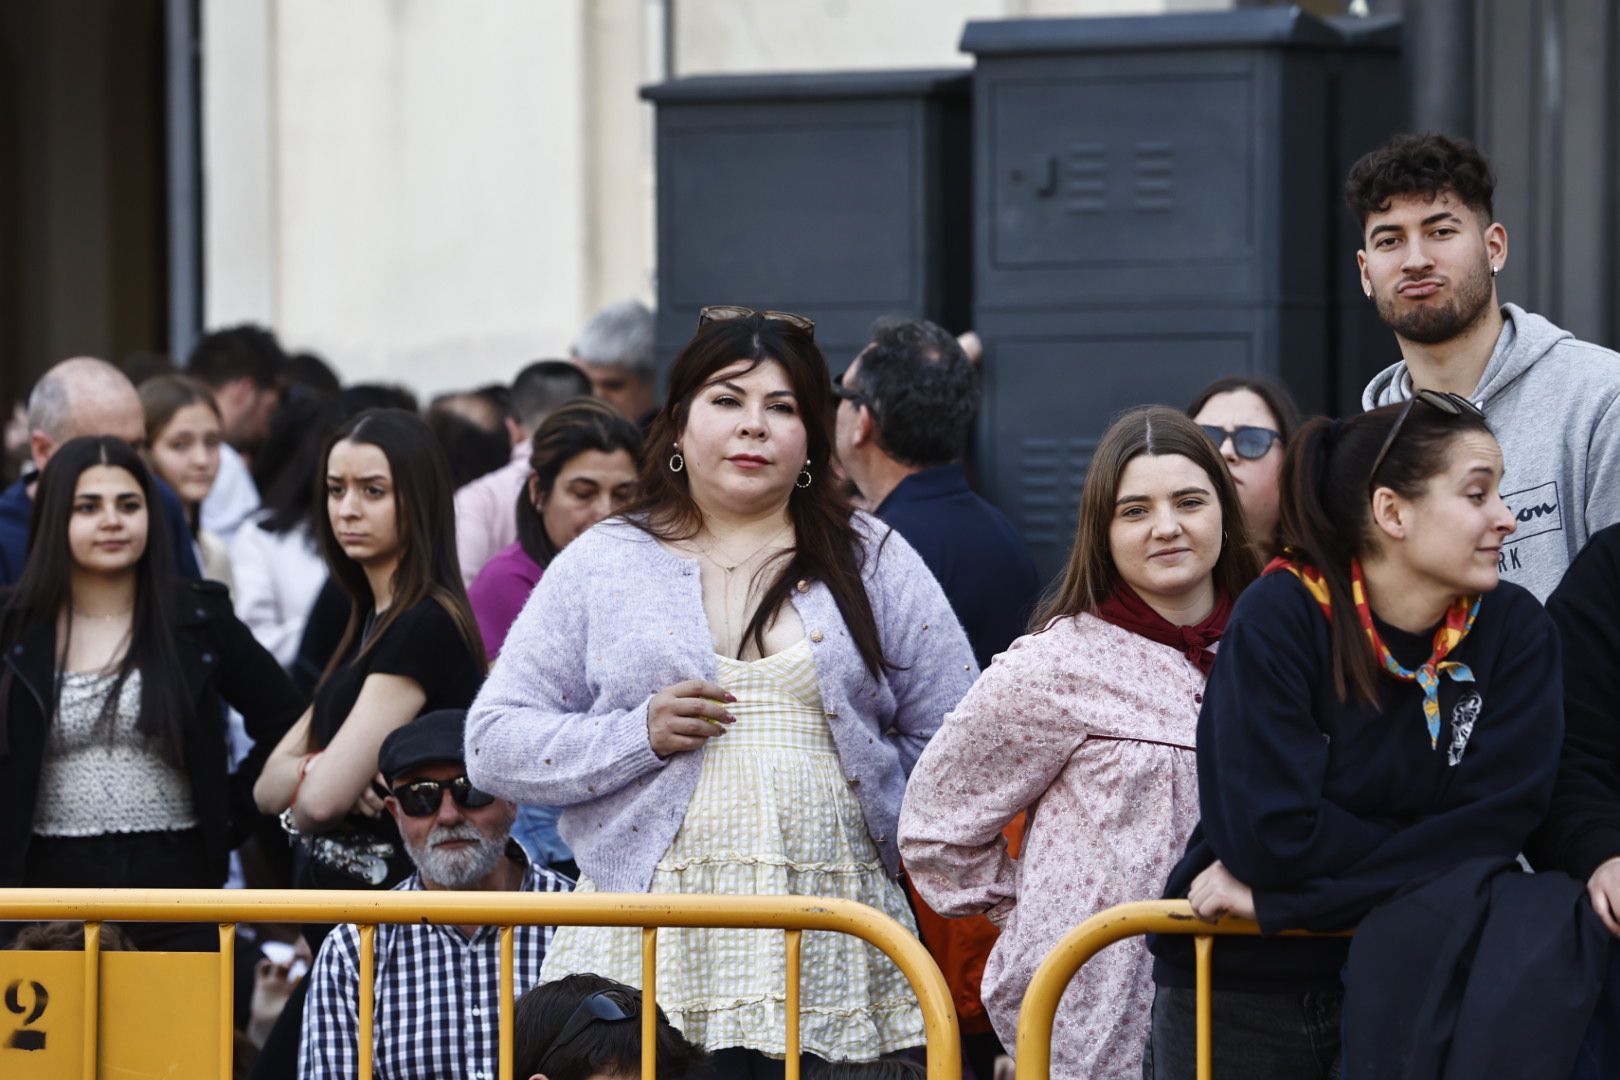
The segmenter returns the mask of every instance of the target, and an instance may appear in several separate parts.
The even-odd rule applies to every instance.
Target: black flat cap
[[[464,763],[464,733],[466,709],[444,709],[423,714],[387,735],[379,750],[379,770],[389,782],[408,770],[428,764]]]

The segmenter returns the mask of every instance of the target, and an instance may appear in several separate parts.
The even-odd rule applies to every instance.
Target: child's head
[[[629,1080],[640,1075],[641,1047],[640,992],[600,975],[581,973],[540,985],[526,992],[516,1003],[514,1033],[514,1076],[522,1080]],[[657,1015],[656,1080],[696,1080],[708,1076],[708,1055],[673,1028],[660,1008]]]
[[[887,1058],[869,1062],[829,1063],[814,1075],[814,1080],[923,1080],[927,1075],[926,1069],[921,1065],[905,1059]]]

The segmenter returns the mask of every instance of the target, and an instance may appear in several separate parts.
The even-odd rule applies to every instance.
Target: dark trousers
[[[217,888],[224,884],[211,874],[200,830],[118,833],[84,837],[32,837],[26,858],[23,883],[25,887],[64,888]],[[122,923],[118,926],[138,949],[145,951],[217,951],[219,934],[215,924],[167,923]]]
[[[1212,995],[1214,1076],[1261,1080],[1339,1080],[1341,1065],[1339,1022],[1344,992],[1335,990],[1303,993],[1243,993],[1219,991]],[[1155,993],[1150,1038],[1144,1054],[1143,1080],[1194,1080],[1196,1073],[1196,999],[1194,990],[1159,987]]]

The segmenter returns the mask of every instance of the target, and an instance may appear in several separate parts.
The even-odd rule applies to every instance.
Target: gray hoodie
[[[1502,307],[1505,325],[1471,399],[1482,408],[1503,449],[1505,468],[1501,494],[1518,519],[1517,531],[1508,539],[1500,560],[1503,577],[1526,588],[1544,602],[1590,535],[1620,518],[1620,354],[1578,339],[1541,317],[1508,303]],[[1413,387],[1404,360],[1378,374],[1363,392],[1364,409],[1409,400]]]

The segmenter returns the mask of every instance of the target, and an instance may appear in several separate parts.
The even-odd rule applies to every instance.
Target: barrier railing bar
[[[85,1080],[97,1080],[98,1069],[100,936],[101,922],[86,921],[84,925],[84,1012],[82,1036],[82,1075]]]
[[[1207,934],[1200,934],[1194,937],[1195,967],[1195,1036],[1197,1080],[1212,1080],[1212,954],[1214,938]]]
[[[789,930],[785,932],[786,990],[786,1069],[785,1080],[800,1080],[800,978],[802,931]]]
[[[1200,987],[1198,1007],[1200,1060],[1197,1076],[1209,1078],[1210,1058],[1206,1052],[1212,1048],[1210,1016],[1213,936],[1253,936],[1261,933],[1256,922],[1228,915],[1211,924],[1198,919],[1186,901],[1142,901],[1118,905],[1092,916],[1064,935],[1045,957],[1030,980],[1020,1011],[1015,1054],[1017,1080],[1049,1080],[1052,1031],[1059,1000],[1080,967],[1104,948],[1126,938],[1144,934],[1195,935],[1195,983]],[[1348,937],[1349,931],[1339,934],[1314,934],[1301,931],[1283,931],[1280,937]]]
[[[373,1028],[375,1007],[374,994],[374,953],[376,924],[363,923],[358,925],[359,945],[359,984],[357,998],[358,1026],[357,1048],[358,1058],[358,1080],[373,1080]]]
[[[42,921],[225,922],[355,923],[361,927],[363,1001],[371,1000],[371,946],[376,924],[529,925],[633,927],[644,930],[643,1030],[655,1017],[656,963],[645,942],[659,928],[693,928],[833,931],[848,934],[871,944],[897,965],[910,983],[921,1008],[929,1051],[928,1080],[960,1080],[959,1031],[950,993],[941,974],[919,939],[887,915],[854,901],[803,896],[762,897],[664,894],[480,893],[372,891],[79,889],[47,890],[0,888],[0,920]],[[371,1058],[370,1013],[362,1010],[360,1055],[369,1070]],[[86,1028],[87,1080],[95,1080],[95,1028]],[[644,1061],[648,1056],[654,1040],[644,1039]],[[96,952],[87,933],[87,955]]]
[[[219,945],[220,1026],[219,1045],[220,1077],[233,1076],[234,1052],[234,953],[237,928],[235,923],[218,923]]]
[[[656,1077],[656,1049],[657,1017],[656,994],[657,963],[656,959],[657,939],[657,928],[648,926],[642,928],[642,979],[641,1028],[641,1077]]]
[[[500,931],[500,993],[498,1011],[498,1080],[513,1080],[513,1060],[514,1020],[515,1013],[514,994],[515,967],[514,952],[515,927],[503,924]]]

